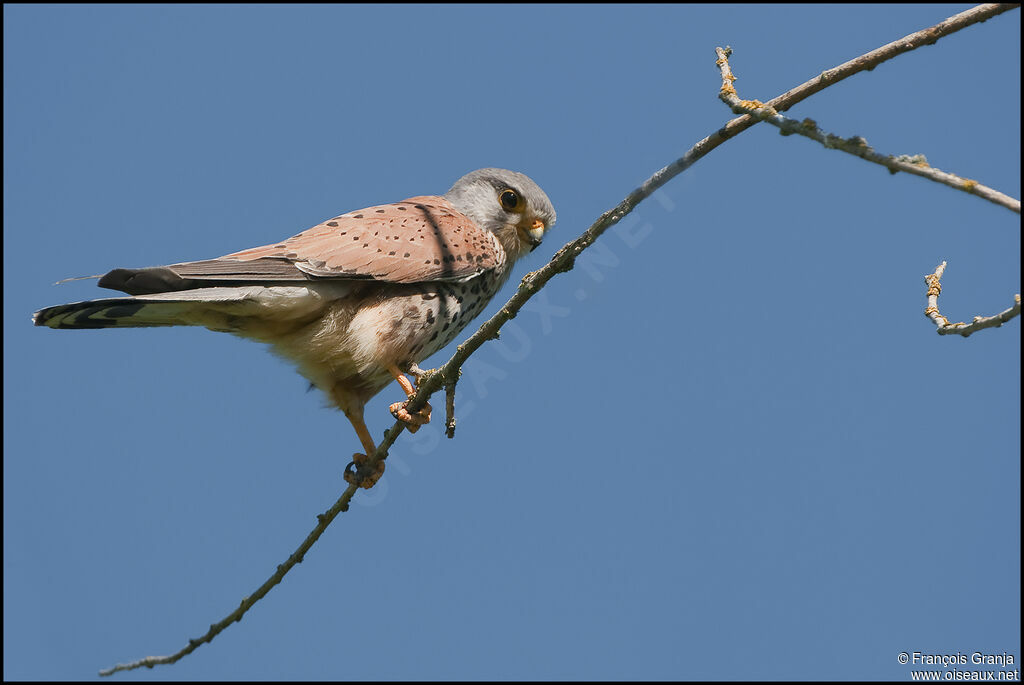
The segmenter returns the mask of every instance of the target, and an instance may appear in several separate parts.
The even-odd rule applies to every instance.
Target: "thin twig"
[[[943,335],[957,334],[966,337],[979,330],[992,327],[997,327],[1021,314],[1021,294],[1015,294],[1013,306],[995,315],[986,317],[976,315],[970,324],[962,322],[952,323],[944,316],[940,312],[938,308],[938,297],[942,292],[941,280],[947,264],[944,260],[933,273],[925,276],[925,281],[928,287],[927,294],[928,305],[925,310],[924,314],[936,324],[938,334]]]
[[[456,372],[468,357],[486,341],[495,337],[501,325],[515,316],[526,301],[556,274],[571,269],[576,256],[655,191],[715,148],[757,123],[757,118],[745,115],[731,120],[718,130],[698,142],[681,157],[655,173],[614,208],[605,212],[582,235],[559,250],[548,264],[524,278],[516,292],[498,312],[457,348],[455,355],[439,369],[425,372],[421,377],[416,394],[406,407],[413,414],[424,406],[431,395],[443,386],[446,378],[457,378]],[[922,45],[930,44],[947,35],[1006,11],[1014,6],[983,5],[953,16],[937,25],[910,35],[829,70],[769,102],[776,109],[783,110],[850,76]],[[149,657],[101,671],[99,675],[111,675],[117,672],[175,662],[193,651],[202,643],[209,642],[232,622],[237,621],[297,564],[339,513],[346,510],[358,487],[349,485],[332,507],[318,518],[318,524],[298,548],[255,593],[244,599],[238,608],[218,623],[212,624],[206,633],[175,654],[161,657]],[[397,420],[373,453],[361,466],[370,470],[383,458],[406,425]]]
[[[126,664],[118,664],[112,668],[100,671],[98,675],[109,676],[118,672],[144,667],[152,668],[157,665],[174,663],[194,650],[204,643],[209,642],[232,623],[241,620],[242,616],[258,601],[280,582],[291,568],[303,561],[304,556],[339,513],[348,509],[348,503],[356,486],[350,486],[331,508],[317,516],[318,521],[317,525],[287,560],[278,566],[273,574],[252,594],[244,598],[238,607],[222,620],[211,625],[208,631],[199,638],[190,639],[187,646],[174,654],[166,656],[151,656]]]
[[[1004,12],[1019,8],[1020,4],[1010,3],[980,4],[979,5],[952,16],[933,26],[911,34],[871,51],[831,69],[824,71],[818,76],[771,100],[767,103],[779,111],[785,111],[798,102],[837,82],[861,71],[871,70],[879,64],[911,50],[924,46],[933,44],[942,38],[974,24],[985,21]],[[747,126],[752,125],[753,121],[748,121]],[[740,118],[745,119],[748,115]]]
[[[942,171],[929,165],[924,155],[883,155],[874,151],[862,136],[854,136],[848,139],[822,131],[812,119],[806,118],[800,121],[780,115],[775,108],[755,100],[741,100],[732,84],[735,79],[728,60],[732,49],[719,47],[715,49],[719,58],[717,62],[722,75],[722,84],[719,96],[736,114],[748,114],[777,127],[783,135],[797,134],[815,140],[828,149],[837,149],[885,167],[894,174],[900,171],[923,177],[982,198],[1020,214],[1021,210],[1020,201],[975,181]]]
[[[453,439],[456,427],[455,406],[455,401],[456,381],[454,380],[445,385],[446,395],[446,419],[445,423],[446,431],[446,435],[449,439]]]

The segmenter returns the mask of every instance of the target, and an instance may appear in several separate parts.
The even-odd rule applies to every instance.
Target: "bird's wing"
[[[435,196],[418,196],[396,203],[371,207],[337,216],[279,243],[245,250],[218,258],[143,269],[115,269],[102,277],[98,285],[134,294],[144,294],[223,285],[330,279],[368,279],[399,283],[461,280],[501,266],[507,257],[495,235],[478,227],[443,198]]]

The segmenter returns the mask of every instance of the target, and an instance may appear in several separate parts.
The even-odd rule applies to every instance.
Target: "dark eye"
[[[499,200],[503,208],[507,210],[513,210],[519,205],[520,199],[518,193],[511,189],[507,189],[500,192],[499,196]]]

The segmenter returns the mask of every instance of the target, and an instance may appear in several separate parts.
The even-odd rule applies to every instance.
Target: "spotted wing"
[[[99,285],[134,294],[144,294],[222,285],[329,279],[369,279],[400,283],[432,281],[458,281],[501,266],[507,257],[494,234],[479,228],[442,197],[420,196],[396,203],[372,207],[337,216],[279,243],[233,253],[219,258],[144,269],[115,269],[101,278]]]

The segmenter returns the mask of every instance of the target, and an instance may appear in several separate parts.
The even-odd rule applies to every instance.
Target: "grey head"
[[[460,178],[444,196],[459,211],[471,219],[476,225],[497,235],[509,256],[514,260],[538,246],[546,231],[556,222],[556,214],[552,204],[545,192],[531,179],[523,173],[497,168],[485,168],[471,172]]]

